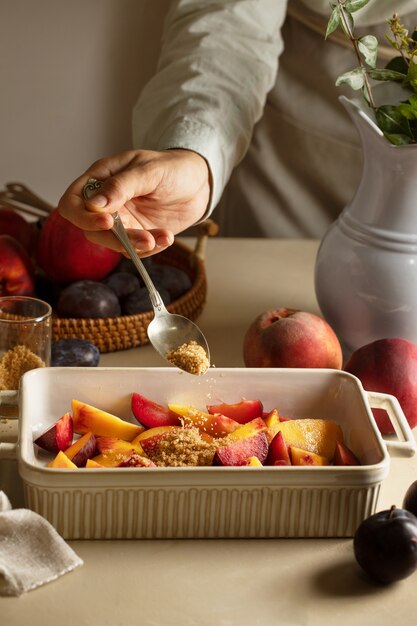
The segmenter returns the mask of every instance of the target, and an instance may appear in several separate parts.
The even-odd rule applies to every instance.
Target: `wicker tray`
[[[108,318],[61,318],[54,314],[52,328],[52,339],[77,338],[85,339],[96,345],[102,353],[128,349],[149,343],[147,328],[154,316],[153,309],[145,313]],[[201,313],[206,300],[207,283],[204,260],[207,237],[217,234],[218,226],[209,219],[195,227],[196,243],[194,250],[176,240],[172,246],[154,257],[154,263],[163,263],[175,266],[187,273],[193,285],[185,294],[167,306],[168,312],[180,314],[194,321]],[[18,183],[7,183],[4,190],[0,192],[1,204],[14,210],[23,211],[34,217],[45,217],[55,208],[46,202],[24,184]]]
[[[96,345],[102,353],[127,349],[140,346],[149,343],[147,328],[155,313],[151,310],[144,313],[107,318],[86,318],[78,319],[53,317],[52,339],[77,338],[85,339]],[[206,300],[207,284],[204,260],[198,255],[198,251],[201,247],[201,240],[197,239],[196,250],[192,249],[182,243],[177,241],[169,248],[159,254],[153,262],[163,263],[175,266],[188,274],[192,282],[192,287],[182,296],[167,306],[168,312],[180,314],[194,321],[201,313]]]

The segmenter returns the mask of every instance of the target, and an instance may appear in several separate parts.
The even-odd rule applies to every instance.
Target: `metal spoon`
[[[152,345],[170,364],[174,364],[191,374],[202,374],[207,370],[210,364],[210,353],[206,339],[199,327],[186,317],[168,312],[144,265],[130,241],[118,212],[113,212],[112,216],[114,220],[112,231],[128,254],[142,278],[148,291],[154,311],[154,317],[147,329],[147,334]],[[88,199],[102,186],[102,182],[90,177],[83,189],[83,198]],[[205,357],[200,363],[200,371],[195,371],[195,364],[193,354],[196,349],[201,355],[201,347],[204,351]],[[185,358],[176,358],[172,353],[177,351],[184,346]],[[198,346],[193,346],[194,342]]]

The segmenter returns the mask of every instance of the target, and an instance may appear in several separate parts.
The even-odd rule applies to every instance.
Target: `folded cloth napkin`
[[[10,502],[4,492],[0,491],[0,595],[7,596],[18,596],[51,581],[83,564],[83,562],[60,536],[49,522],[38,514],[27,509],[12,509]]]

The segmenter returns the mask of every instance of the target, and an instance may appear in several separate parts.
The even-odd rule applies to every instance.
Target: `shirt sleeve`
[[[210,204],[204,218],[216,206],[233,169],[240,161],[247,151],[255,124],[262,114],[267,94],[274,85],[278,66],[278,59],[283,47],[280,31],[286,12],[287,0],[175,0],[166,17],[161,52],[156,73],[143,90],[133,110],[133,143],[136,148],[156,150],[182,148],[193,150],[205,158],[210,169],[212,186]]]

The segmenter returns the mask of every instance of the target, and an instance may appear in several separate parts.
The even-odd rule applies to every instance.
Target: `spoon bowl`
[[[167,310],[144,265],[131,242],[127,234],[119,214],[116,212],[111,214],[114,220],[112,231],[130,257],[143,280],[148,291],[155,316],[148,326],[147,331],[148,337],[152,345],[162,357],[170,363],[191,374],[203,374],[210,365],[210,354],[207,340],[199,327],[186,317],[176,314],[172,314]],[[102,182],[90,177],[83,189],[83,195],[86,200],[102,186]]]

